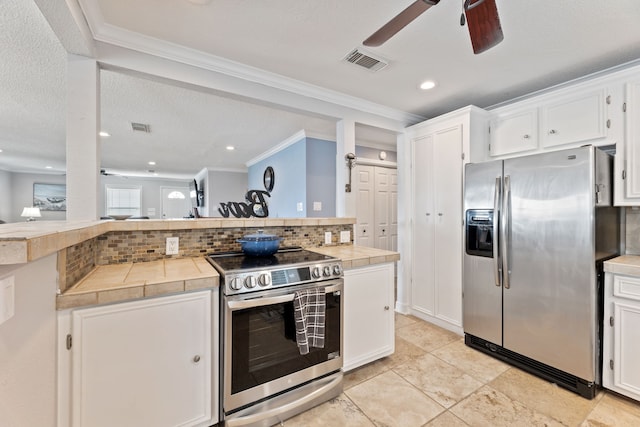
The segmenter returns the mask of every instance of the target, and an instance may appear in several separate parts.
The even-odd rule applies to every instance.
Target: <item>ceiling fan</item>
[[[463,9],[459,23],[468,27],[474,54],[478,54],[485,51],[501,42],[504,39],[495,0],[464,0]],[[383,44],[403,28],[431,7],[438,4],[441,0],[416,0],[362,43],[366,46],[375,47]]]

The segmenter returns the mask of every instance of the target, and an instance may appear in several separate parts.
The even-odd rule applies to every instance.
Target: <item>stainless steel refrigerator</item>
[[[467,165],[465,171],[464,207],[465,211],[465,238],[463,296],[463,326],[466,344],[524,369],[588,398],[595,397],[596,385],[600,383],[602,310],[602,262],[619,253],[619,211],[612,206],[612,156],[592,146],[514,158]]]

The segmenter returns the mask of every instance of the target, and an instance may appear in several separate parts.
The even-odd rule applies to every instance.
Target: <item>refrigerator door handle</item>
[[[505,289],[510,289],[510,270],[509,266],[510,250],[509,252],[510,240],[511,214],[511,199],[510,176],[506,175],[504,178],[504,183],[502,205],[501,231],[500,242],[502,250],[501,256],[502,254],[503,285]]]
[[[501,181],[501,177],[496,177],[494,191],[494,209],[492,229],[493,241],[493,253],[494,277],[495,285],[499,287],[502,286],[502,269],[499,248],[499,238],[495,238],[499,235],[500,214],[501,188],[502,188]]]

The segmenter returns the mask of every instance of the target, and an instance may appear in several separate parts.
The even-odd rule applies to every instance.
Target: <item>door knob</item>
[[[195,355],[193,359],[194,364],[195,363],[198,363],[201,359],[199,355]]]

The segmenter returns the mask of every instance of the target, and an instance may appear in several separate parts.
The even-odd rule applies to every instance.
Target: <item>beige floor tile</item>
[[[425,427],[466,427],[469,425],[454,415],[450,411],[446,411],[437,417],[426,424]]]
[[[456,367],[445,362],[429,354],[394,368],[394,371],[410,383],[422,391],[428,396],[444,407],[448,408],[461,400],[482,386],[483,384]]]
[[[396,312],[395,315],[395,327],[397,328],[407,326],[415,323],[421,320],[409,315],[404,315]]]
[[[428,352],[432,351],[443,346],[460,339],[460,336],[452,332],[426,322],[421,321],[410,325],[396,329],[396,335],[421,348]]]
[[[408,361],[427,354],[426,351],[410,343],[403,339],[396,336],[395,341],[395,350],[392,355],[368,364],[349,372],[345,376],[344,382],[343,386],[345,390],[351,387],[376,376],[394,367],[402,364]]]
[[[457,367],[481,382],[487,383],[510,368],[510,365],[467,346],[464,343],[464,338],[433,351],[432,354],[444,361]]]
[[[519,427],[542,426],[546,427],[561,426],[564,424],[552,418],[528,408],[521,403],[511,399],[506,395],[488,386],[483,387],[450,409],[452,413],[471,426],[503,427]]]
[[[607,392],[598,403],[592,412],[588,416],[586,420],[582,423],[582,427],[635,427],[640,426],[640,403],[635,401],[612,394],[611,392]]]
[[[336,398],[315,407],[299,415],[289,419],[284,422],[284,427],[319,427],[336,426],[373,427],[374,425],[360,410],[356,405],[343,394]]]
[[[393,427],[417,427],[422,426],[439,414],[445,409],[429,398],[392,371],[388,371],[364,383],[346,390],[345,394],[378,426]]]
[[[488,384],[493,388],[522,403],[530,408],[547,415],[568,425],[575,426],[580,424],[595,407],[598,400],[589,400],[549,382],[513,367]]]

